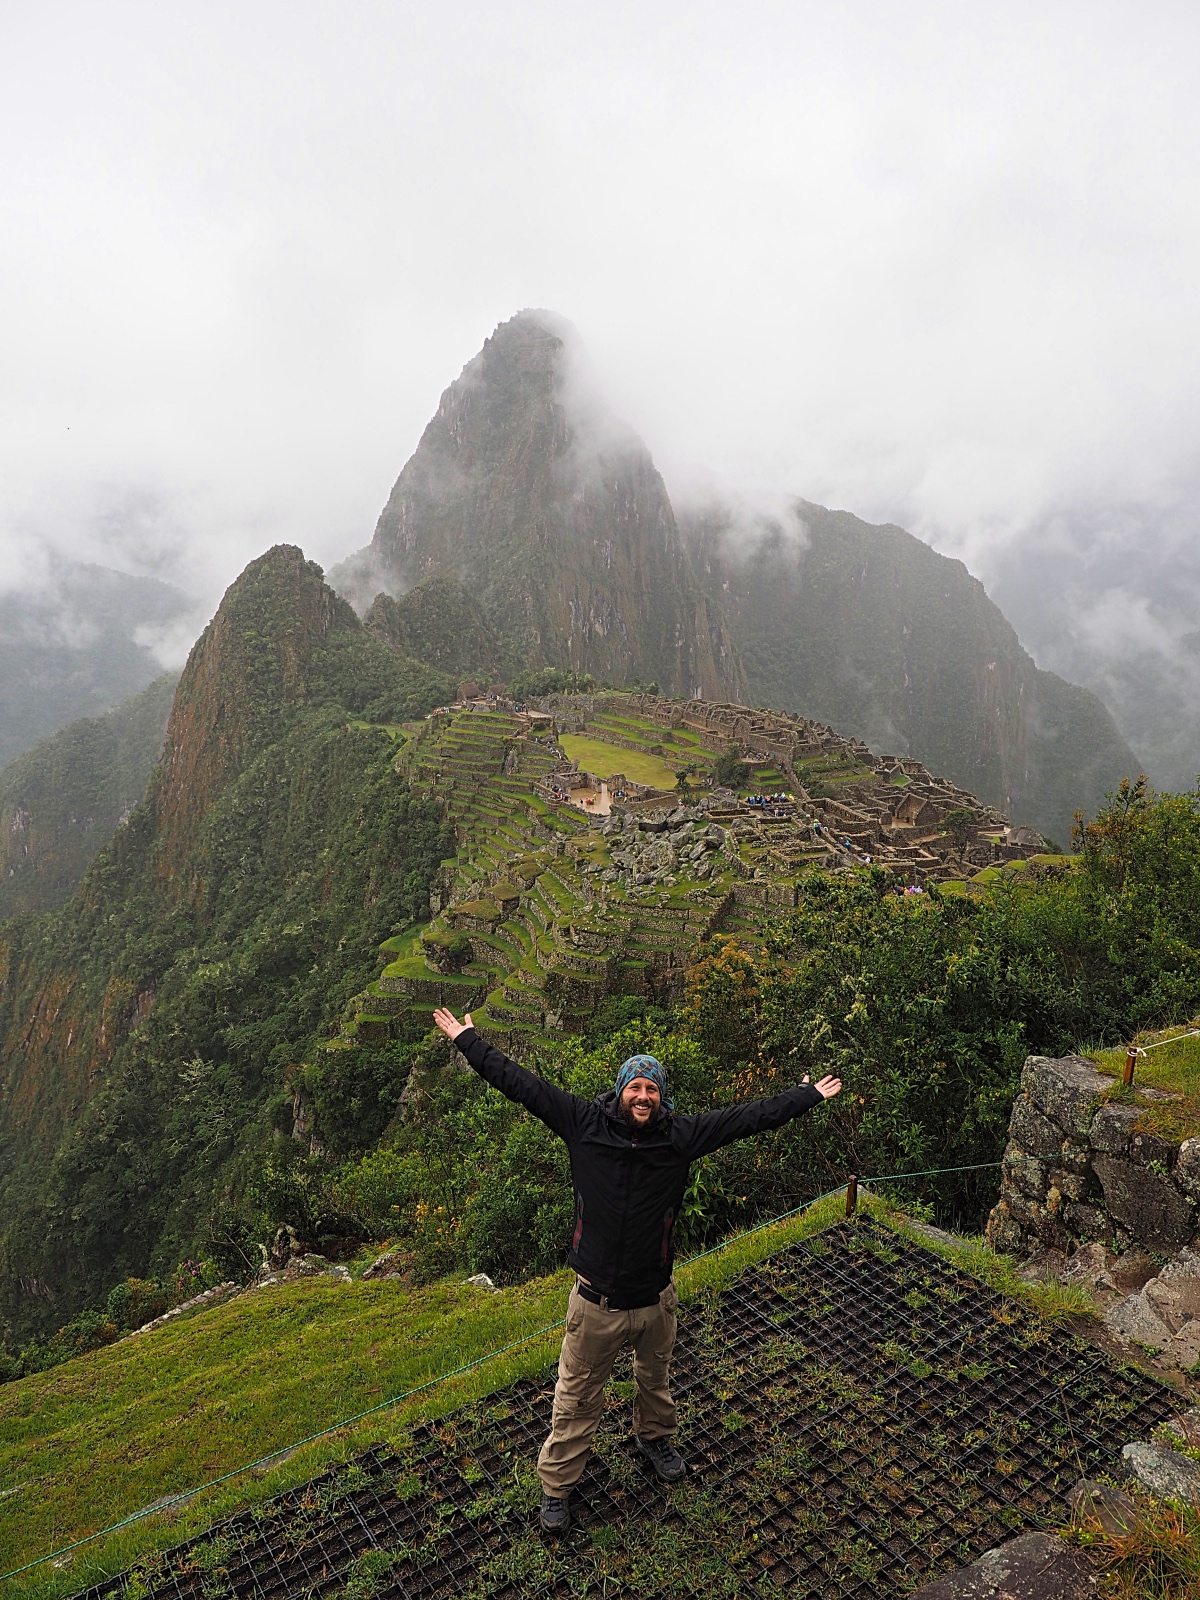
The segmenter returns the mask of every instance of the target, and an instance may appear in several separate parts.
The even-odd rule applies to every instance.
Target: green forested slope
[[[146,689],[104,716],[81,720],[46,739],[0,771],[0,920],[21,912],[57,909],[73,893],[91,859],[113,834],[120,821],[142,797],[149,775],[159,755],[177,679],[176,674],[164,674]]]
[[[83,717],[97,717],[150,685],[162,672],[161,662],[139,636],[167,631],[187,615],[194,603],[186,594],[166,583],[89,564],[54,560],[39,586],[13,589],[0,595],[0,769],[56,731]]]
[[[55,1322],[122,1276],[204,1245],[225,1197],[238,1189],[245,1151],[271,1137],[273,1115],[290,1120],[286,1069],[377,969],[376,946],[427,908],[429,882],[446,847],[439,807],[413,797],[390,769],[404,721],[446,698],[448,681],[371,639],[298,550],[281,546],[247,568],[195,649],[177,691],[163,757],[143,801],[90,867],[75,898],[58,914],[15,918],[0,928],[0,1212],[0,1311],[16,1333]]]

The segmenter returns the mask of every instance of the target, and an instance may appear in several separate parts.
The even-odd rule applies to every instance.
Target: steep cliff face
[[[141,802],[92,861],[74,898],[50,917],[15,917],[0,925],[0,1318],[16,1336],[69,1310],[123,1274],[202,1246],[204,1221],[237,1177],[239,1152],[272,1133],[265,1108],[282,1093],[284,1070],[377,970],[377,944],[427,909],[429,883],[448,847],[437,805],[411,796],[392,769],[396,725],[446,700],[453,681],[373,639],[298,549],[279,547],[251,565],[231,589],[186,666],[170,713],[164,757]]]
[[[24,912],[52,910],[62,905],[76,889],[89,862],[109,840],[120,823],[142,796],[161,749],[177,677],[168,673],[121,706],[103,716],[81,720],[49,737],[0,771],[0,919]]]
[[[448,390],[391,493],[369,549],[330,576],[362,605],[379,587],[400,594],[434,573],[454,575],[476,595],[519,665],[565,667],[613,682],[658,680],[664,692],[735,698],[744,686],[719,607],[710,605],[693,578],[663,481],[642,441],[607,412],[590,390],[575,330],[551,313],[526,311],[500,326]]]
[[[296,547],[280,545],[251,563],[226,595],[219,610],[191,651],[176,693],[167,728],[160,774],[149,798],[156,823],[156,869],[161,879],[173,879],[186,859],[212,801],[242,764],[251,748],[264,742],[306,691],[313,654],[334,628],[355,629],[358,624],[351,607],[324,583],[322,569]]]
[[[696,570],[712,596],[721,596],[755,702],[801,712],[863,739],[876,750],[910,753],[1015,818],[1065,840],[1075,808],[1093,813],[1105,793],[1138,764],[1098,699],[1037,667],[998,608],[961,563],[941,556],[897,526],[872,526],[853,516],[800,501],[788,523],[737,523],[730,513],[714,509],[680,517]]]

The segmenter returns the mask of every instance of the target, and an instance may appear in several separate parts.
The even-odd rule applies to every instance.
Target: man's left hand
[[[814,1086],[824,1099],[829,1099],[837,1095],[842,1090],[842,1081],[838,1078],[831,1075],[824,1075]],[[810,1083],[810,1076],[806,1074],[802,1081],[806,1084]]]

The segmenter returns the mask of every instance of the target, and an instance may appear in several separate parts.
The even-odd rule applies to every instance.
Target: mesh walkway
[[[674,1380],[690,1477],[666,1492],[653,1479],[628,1440],[629,1369],[622,1369],[575,1504],[578,1525],[565,1542],[546,1541],[537,1530],[535,1456],[549,1424],[551,1381],[526,1381],[416,1432],[404,1449],[377,1449],[87,1593],[88,1600],[212,1600],[344,1595],[347,1600],[447,1600],[451,1597],[605,1596],[605,1600],[729,1596],[807,1600],[875,1600],[900,1595],[1022,1530],[1062,1521],[1064,1491],[1080,1476],[1112,1465],[1125,1441],[1142,1436],[1177,1408],[1173,1392],[1069,1335],[1049,1332],[1022,1308],[885,1228],[863,1221],[841,1225],[744,1272],[721,1295],[682,1314]]]

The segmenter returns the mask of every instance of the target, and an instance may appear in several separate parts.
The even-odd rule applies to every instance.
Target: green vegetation
[[[216,654],[201,671],[190,664],[179,691],[179,764],[190,760],[188,738],[204,740],[211,773],[226,750],[223,785],[202,790],[194,783],[167,799],[161,778],[90,867],[78,895],[63,913],[10,920],[3,930],[5,978],[0,1013],[10,1090],[0,1114],[3,1227],[0,1231],[0,1304],[12,1349],[53,1328],[81,1306],[100,1306],[116,1280],[169,1274],[184,1257],[203,1257],[243,1276],[258,1260],[244,1220],[255,1214],[254,1179],[279,1133],[290,1146],[294,1068],[338,1027],[343,1006],[378,972],[377,944],[426,912],[429,883],[448,846],[439,806],[413,796],[393,772],[394,741],[378,729],[348,726],[348,715],[398,724],[444,699],[447,681],[368,638],[346,606],[323,631],[302,629],[328,605],[318,571],[284,550],[251,565],[206,636]],[[374,1093],[398,1094],[393,1056],[366,1048],[357,1067]],[[231,695],[217,746],[198,730],[224,693]],[[35,1058],[16,1047],[33,1017],[45,1018]],[[22,1281],[53,1282],[58,1301],[22,1293]],[[173,838],[188,841],[178,880],[167,851]],[[363,1115],[363,1128],[378,1129],[378,1106]]]
[[[713,777],[716,784],[736,790],[744,787],[750,776],[750,767],[740,756],[736,750],[730,750],[722,753],[717,759],[713,768]]]
[[[1135,1485],[1123,1484],[1123,1492],[1133,1497],[1137,1510],[1135,1525],[1125,1535],[1107,1533],[1097,1521],[1087,1520],[1066,1531],[1075,1543],[1085,1549],[1102,1572],[1100,1593],[1104,1600],[1193,1600],[1200,1591],[1200,1508],[1191,1505],[1161,1502]]]
[[[504,649],[478,602],[451,574],[435,573],[417,583],[398,600],[387,594],[376,595],[364,624],[368,633],[400,652],[457,679],[478,678],[485,684],[506,676]]]
[[[516,673],[509,686],[511,695],[518,701],[558,694],[591,693],[597,686],[596,681],[590,674],[552,667]]]
[[[1162,1090],[1173,1096],[1171,1100],[1142,1101],[1145,1110],[1136,1125],[1137,1131],[1155,1133],[1176,1143],[1200,1133],[1200,1037],[1177,1037],[1200,1028],[1200,1017],[1180,1028],[1137,1035],[1132,1042],[1147,1051],[1136,1059],[1135,1086]],[[1126,1047],[1122,1046],[1110,1050],[1091,1052],[1099,1070],[1113,1074],[1115,1087],[1111,1097],[1138,1104],[1136,1089],[1132,1092],[1125,1090],[1122,1081],[1126,1059]]]
[[[812,874],[795,917],[773,916],[758,951],[721,938],[690,974],[685,1026],[712,1070],[710,1094],[764,1092],[805,1072],[837,1072],[848,1086],[819,1127],[809,1118],[780,1134],[760,1169],[746,1147],[724,1152],[712,1161],[712,1180],[731,1194],[769,1205],[762,1186],[798,1189],[814,1169],[883,1174],[998,1160],[1023,1059],[1027,1053],[1066,1054],[1086,1038],[1125,1039],[1138,1028],[1194,1014],[1200,992],[1200,795],[1154,796],[1141,784],[1123,787],[1096,822],[1079,831],[1077,869],[1021,882],[1000,881],[973,895],[894,896],[887,875],[874,871],[838,881]],[[917,1191],[958,1225],[978,1225],[992,1202],[996,1177],[991,1172],[926,1180]],[[715,1226],[728,1225],[734,1210],[724,1200],[714,1209]]]
[[[580,769],[591,772],[602,778],[607,778],[615,772],[622,772],[632,781],[669,791],[676,787],[676,771],[663,758],[613,745],[594,738],[565,734],[558,741],[570,759],[578,763]]]
[[[39,1375],[36,1369],[133,1326],[189,1258],[206,1274],[250,1276],[279,1228],[333,1255],[349,1256],[365,1241],[390,1242],[412,1291],[470,1269],[514,1286],[561,1269],[571,1191],[563,1147],[539,1124],[452,1065],[448,1046],[427,1031],[431,1006],[448,1000],[537,1070],[580,1095],[606,1087],[624,1056],[648,1048],[667,1063],[682,1110],[723,1105],[833,1070],[847,1091],[819,1114],[697,1164],[677,1232],[684,1249],[708,1245],[838,1184],[848,1170],[876,1177],[997,1160],[1024,1054],[1113,1041],[1193,1015],[1200,1006],[1200,795],[1161,796],[1128,784],[1075,840],[1074,867],[1043,861],[958,893],[899,897],[886,871],[801,875],[805,855],[689,822],[664,833],[596,829],[532,792],[556,754],[501,711],[421,714],[445,702],[450,682],[369,635],[295,552],[271,553],[235,586],[180,683],[169,759],[65,912],[6,924],[1,1020],[11,1078],[0,1112],[3,1285],[10,1382],[0,1398],[55,1394],[20,1436],[40,1439],[93,1363],[141,1361],[142,1341],[111,1345]],[[146,1411],[165,1441],[157,1481],[116,1464],[77,1414],[58,1441],[65,1463],[92,1449],[123,1504],[164,1494],[184,1464],[228,1462],[235,1441],[269,1436],[268,1412],[299,1425],[353,1407],[351,1389],[402,1387],[420,1350],[373,1352],[367,1319],[342,1331],[345,1361],[304,1400],[235,1372],[261,1358],[231,1333],[228,1371],[213,1356],[193,1407],[210,1449]],[[632,758],[658,761],[668,776],[708,758],[690,732],[611,712],[589,744],[633,777]],[[274,1330],[293,1366],[331,1310],[402,1290],[325,1284],[245,1299],[181,1325],[171,1338],[318,1293],[322,1316]],[[947,1221],[976,1226],[995,1194],[990,1170],[882,1186]],[[117,1436],[123,1379],[114,1378],[111,1414],[87,1391],[104,1439]],[[819,760],[801,775],[807,784],[856,774],[855,761]],[[7,1488],[54,1477],[14,1461]],[[46,1511],[64,1527],[84,1517],[83,1500]],[[765,766],[749,773],[756,788],[784,787],[781,774]],[[48,1281],[60,1291],[56,1305],[21,1286]],[[539,1279],[516,1304],[541,1315]],[[479,1349],[484,1324],[463,1333],[462,1349]],[[603,728],[641,748],[607,744]]]
[[[104,716],[78,721],[46,739],[0,771],[0,920],[23,912],[53,910],[64,904],[76,889],[90,861],[110,839],[121,821],[141,798],[160,751],[177,678],[165,673],[139,694]]]
[[[139,1338],[98,1351],[66,1366],[0,1389],[0,1571],[117,1521],[144,1506],[291,1446],[311,1434],[548,1328],[548,1332],[387,1409],[144,1521],[81,1552],[60,1572],[43,1569],[15,1582],[10,1593],[42,1600],[74,1591],[151,1549],[168,1547],[242,1505],[255,1504],[378,1440],[395,1441],[418,1419],[437,1417],[517,1379],[543,1371],[556,1354],[570,1275],[562,1272],[496,1293],[452,1282],[414,1290],[394,1281],[339,1284],[317,1280],[257,1291]],[[717,1292],[744,1268],[836,1221],[842,1207],[831,1200],[796,1217],[735,1240],[725,1249],[678,1270],[681,1302]]]

